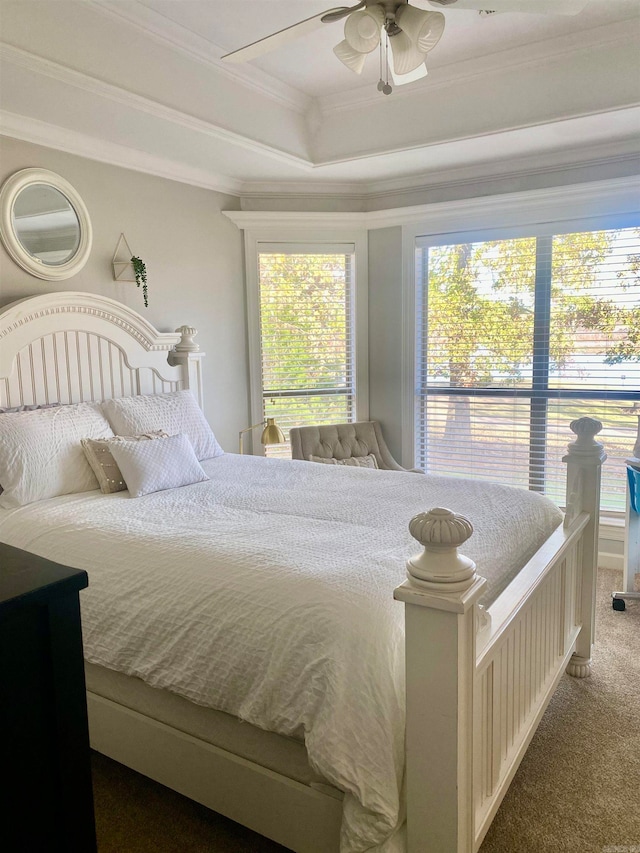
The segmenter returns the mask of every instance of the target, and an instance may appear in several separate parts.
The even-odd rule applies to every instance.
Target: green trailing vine
[[[148,297],[147,272],[145,263],[138,256],[132,256],[131,261],[134,272],[136,284],[138,287],[142,286],[144,303],[145,307],[148,307]]]

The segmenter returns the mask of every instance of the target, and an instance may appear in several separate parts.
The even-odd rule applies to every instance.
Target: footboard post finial
[[[457,550],[472,534],[473,528],[469,520],[447,509],[436,508],[412,518],[409,531],[424,547],[424,551],[407,561],[407,580],[395,590],[394,596],[405,603],[407,694],[406,744],[407,832],[408,853],[432,850],[442,853],[461,853],[473,848],[474,828],[472,785],[473,726],[473,689],[476,659],[476,623],[478,616],[477,602],[487,582],[477,574],[475,563]]]
[[[588,677],[591,672],[591,655],[595,631],[595,608],[598,550],[598,539],[602,464],[607,459],[603,445],[594,438],[602,430],[602,422],[589,417],[583,417],[571,422],[570,427],[577,439],[568,446],[568,454],[562,458],[567,465],[567,481],[565,527],[569,527],[583,513],[589,513],[590,519],[584,532],[580,570],[580,594],[576,618],[581,627],[576,643],[576,650],[569,662],[567,673],[575,677]]]
[[[412,518],[409,524],[409,532],[425,549],[422,553],[410,559],[407,564],[407,576],[412,583],[418,586],[443,592],[460,592],[471,586],[476,575],[474,562],[456,551],[473,533],[471,522],[463,516],[457,515],[448,509],[439,507],[426,512],[421,513]]]
[[[182,381],[183,388],[190,390],[202,409],[203,406],[203,390],[201,361],[205,354],[200,351],[200,347],[194,340],[198,330],[192,326],[184,325],[174,330],[181,335],[181,339],[169,356],[172,364],[180,365],[183,374]]]

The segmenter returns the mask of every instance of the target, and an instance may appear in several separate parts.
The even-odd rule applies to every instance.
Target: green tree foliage
[[[640,253],[634,253],[627,256],[627,267],[617,273],[620,287],[624,290],[628,290],[635,294],[635,303],[630,310],[630,316],[626,323],[626,334],[622,334],[621,338],[613,343],[607,351],[606,364],[617,364],[627,361],[640,361]],[[640,228],[633,230],[637,241],[640,245]]]
[[[345,305],[345,255],[316,255],[260,254],[261,319],[263,356],[263,373],[267,384],[274,389],[330,388],[345,385],[345,363],[347,359],[348,334]]]
[[[349,327],[350,303],[350,256],[342,254],[291,254],[261,253],[259,257],[260,301],[263,382],[268,415],[276,417],[284,429],[296,425],[345,421],[349,419],[352,404],[350,378],[347,373],[350,367],[351,331]],[[313,393],[281,398],[268,394],[280,391],[301,391]],[[338,394],[321,393],[338,389]]]
[[[429,254],[428,312],[429,360],[430,373],[457,387],[514,385],[532,364],[537,243],[534,238],[435,247]],[[632,290],[632,304],[598,295],[598,281],[605,262],[613,254],[616,231],[558,235],[554,237],[551,256],[543,257],[539,263],[551,263],[551,314],[549,347],[551,372],[565,367],[576,352],[576,341],[588,330],[600,339],[606,363],[619,363],[625,360],[640,361],[640,255],[628,255],[624,266],[610,284],[620,292]]]

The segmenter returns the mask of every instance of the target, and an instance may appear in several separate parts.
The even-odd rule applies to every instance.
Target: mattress
[[[223,712],[195,704],[174,693],[150,687],[140,679],[87,662],[85,666],[86,687],[88,691],[224,750],[310,787],[321,790],[337,798],[342,798],[342,792],[331,786],[311,768],[303,741],[261,729]]]
[[[446,505],[470,518],[476,531],[463,549],[489,581],[485,604],[493,601],[561,521],[561,512],[542,496],[512,488],[462,480],[226,454],[203,463],[210,481],[130,500],[128,493],[71,495],[1,512],[0,540],[89,572],[89,587],[81,595],[85,654],[88,662],[129,675],[202,706],[224,712],[260,728],[304,742],[311,770],[344,793],[341,848],[344,853],[398,850],[397,832],[401,823],[404,750],[404,611],[393,599],[393,589],[405,578],[405,560],[419,549],[406,527],[415,512]]]

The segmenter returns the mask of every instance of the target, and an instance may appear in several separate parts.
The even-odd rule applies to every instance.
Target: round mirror
[[[9,254],[26,271],[42,279],[53,280],[67,278],[77,273],[85,264],[91,248],[91,228],[88,213],[81,199],[71,185],[55,173],[37,169],[25,169],[13,175],[5,182],[0,193],[1,218],[0,235]]]

